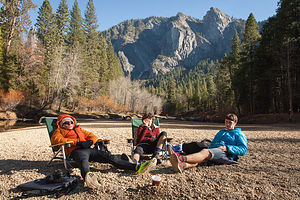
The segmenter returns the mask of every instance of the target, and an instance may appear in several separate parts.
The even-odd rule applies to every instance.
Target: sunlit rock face
[[[107,40],[111,40],[115,50],[119,57],[125,74],[130,74],[132,79],[147,79],[152,78],[160,74],[164,74],[174,69],[179,66],[192,67],[196,65],[201,60],[208,58],[215,59],[219,59],[223,57],[225,53],[229,53],[231,49],[231,43],[236,29],[241,39],[244,28],[245,21],[232,18],[222,12],[216,8],[211,8],[201,20],[190,17],[182,13],[178,13],[176,16],[168,18],[154,17],[150,17],[145,19],[129,20],[121,23],[102,33]]]

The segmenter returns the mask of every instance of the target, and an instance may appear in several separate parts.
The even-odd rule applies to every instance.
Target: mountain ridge
[[[102,33],[107,40],[111,40],[114,48],[120,59],[124,71],[127,76],[129,73],[133,80],[154,78],[159,74],[164,74],[174,69],[179,66],[190,67],[194,66],[200,61],[204,59],[221,59],[224,55],[230,53],[232,40],[236,29],[241,39],[244,30],[245,20],[232,18],[218,9],[212,7],[201,20],[186,15],[179,11],[176,16],[168,17],[150,17],[143,19],[127,20],[117,25]]]

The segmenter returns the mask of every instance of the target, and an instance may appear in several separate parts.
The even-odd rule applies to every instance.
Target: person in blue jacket
[[[168,146],[168,150],[170,155],[170,161],[172,165],[174,171],[182,173],[185,169],[195,167],[199,164],[207,161],[211,162],[215,164],[238,164],[238,156],[244,156],[247,152],[247,140],[246,136],[242,132],[240,128],[235,128],[238,121],[238,117],[234,114],[227,114],[225,118],[225,129],[218,132],[212,141],[208,149],[204,149],[198,152],[191,154],[185,156],[181,155],[173,150],[172,146]]]

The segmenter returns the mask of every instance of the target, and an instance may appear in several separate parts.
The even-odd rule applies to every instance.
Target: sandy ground
[[[300,199],[300,124],[252,125],[238,125],[248,138],[248,153],[240,159],[239,165],[201,166],[186,170],[181,174],[174,174],[169,161],[165,161],[155,169],[146,174],[138,175],[129,171],[120,170],[108,164],[92,163],[92,171],[97,174],[102,185],[98,191],[91,191],[84,187],[81,179],[76,189],[67,195],[60,197],[60,199]],[[15,188],[20,184],[47,176],[56,169],[63,167],[59,164],[48,167],[46,165],[52,154],[51,148],[49,148],[50,141],[45,126],[41,126],[5,132],[0,132],[0,199],[17,199],[22,194]],[[130,147],[125,139],[131,137],[131,121],[84,121],[78,120],[82,127],[93,132],[101,138],[113,139],[108,149],[114,154],[130,153]],[[224,124],[175,121],[161,121],[161,129],[167,132],[169,137],[173,137],[172,145],[183,142],[199,141],[205,138],[212,139],[219,129],[223,128]],[[152,174],[157,174],[163,178],[161,187],[151,187],[151,178]],[[42,197],[33,197],[28,199],[47,199],[52,197],[44,196]],[[75,170],[73,174],[79,177],[79,171]]]

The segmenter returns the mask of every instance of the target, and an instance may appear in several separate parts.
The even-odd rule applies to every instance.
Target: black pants
[[[134,149],[134,153],[139,154],[140,156],[144,154],[144,153],[151,154],[149,153],[154,153],[156,147],[159,139],[163,136],[167,136],[167,133],[164,131],[162,131],[156,140],[150,143],[144,143],[138,144],[135,150]]]
[[[89,162],[90,161],[102,163],[107,163],[111,164],[116,167],[122,169],[137,171],[137,164],[132,163],[125,160],[120,159],[119,157],[115,155],[111,155],[111,153],[110,152],[98,150],[94,148],[89,148],[87,149],[77,149],[73,151],[72,152],[70,156],[72,158],[79,164],[81,172],[81,177],[85,178],[86,173],[90,171]]]

